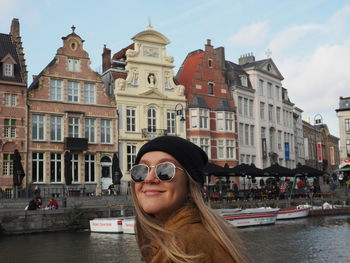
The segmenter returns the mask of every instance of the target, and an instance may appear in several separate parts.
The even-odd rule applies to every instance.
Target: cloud
[[[299,40],[299,42],[305,37],[309,37],[310,32],[311,33],[316,33],[316,31],[320,31],[325,28],[321,25],[313,24],[305,24],[307,25],[302,25],[292,26],[286,29],[280,33],[273,39],[271,41],[268,46],[269,49],[273,51],[274,56],[278,56],[284,53],[288,48],[293,47]]]
[[[350,45],[347,40],[344,44],[332,45],[323,45],[316,49],[310,56],[297,60],[286,60],[281,64],[280,68],[282,72],[286,72],[285,77],[284,85],[288,90],[289,96],[297,106],[307,112],[333,112],[338,106],[339,96],[349,96],[348,83],[350,83],[350,74],[348,74],[348,62],[350,59]]]
[[[262,42],[265,40],[269,31],[269,25],[267,21],[262,21],[251,25],[242,27],[237,33],[229,38],[229,45],[232,46],[242,45],[243,46],[252,46]]]

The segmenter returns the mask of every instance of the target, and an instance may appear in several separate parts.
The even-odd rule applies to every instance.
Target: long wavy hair
[[[151,242],[159,247],[172,262],[179,262],[184,263],[193,262],[204,256],[203,254],[193,255],[186,254],[178,245],[175,238],[177,233],[164,228],[161,222],[157,221],[153,216],[146,213],[143,210],[140,206],[135,193],[135,183],[131,182],[131,190],[136,212],[136,222],[135,227],[137,243],[140,249],[142,257],[146,262],[150,262],[153,256]],[[188,175],[189,189],[189,200],[198,211],[203,225],[204,227],[211,235],[226,251],[232,258],[232,262],[241,263],[250,262],[246,256],[245,248],[235,229],[231,226],[227,222],[204,203],[199,185]]]

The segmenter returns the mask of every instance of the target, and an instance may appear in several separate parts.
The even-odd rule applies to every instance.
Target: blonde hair
[[[157,221],[155,218],[143,211],[138,202],[135,192],[135,183],[131,182],[131,190],[134,202],[136,213],[136,222],[135,227],[137,243],[141,251],[143,259],[147,262],[151,261],[153,254],[152,255],[151,241],[160,247],[160,248],[172,262],[181,262],[185,263],[192,262],[204,256],[203,254],[193,255],[188,255],[179,247],[175,238],[176,234],[175,232],[163,228],[162,223]],[[232,258],[232,262],[249,262],[245,255],[245,249],[240,238],[233,227],[228,224],[223,218],[218,215],[204,203],[199,185],[189,176],[189,195],[191,200],[198,211],[203,225],[204,227],[211,235],[224,249]]]

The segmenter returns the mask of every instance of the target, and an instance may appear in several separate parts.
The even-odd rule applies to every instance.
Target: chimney
[[[209,39],[207,39],[207,43],[205,45],[205,50],[206,52],[211,51],[213,51],[213,46],[211,44],[211,40]]]
[[[11,31],[10,33],[15,41],[17,41],[17,39],[20,35],[20,27],[18,18],[14,18],[12,21],[11,26]]]
[[[216,56],[218,64],[220,65],[220,69],[224,70],[225,68],[225,51],[224,47],[219,47],[215,49]]]
[[[111,66],[111,50],[104,45],[102,57],[102,71],[104,72],[108,70]]]
[[[255,57],[254,57],[252,52],[250,53],[249,53],[242,55],[239,59],[239,65],[242,65],[253,62],[255,61]]]

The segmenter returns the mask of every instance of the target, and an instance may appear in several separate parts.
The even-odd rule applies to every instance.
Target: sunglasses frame
[[[150,166],[146,164],[138,164],[133,166],[130,170],[130,175],[133,182],[138,183],[144,183],[146,178],[149,176],[151,169],[151,168],[155,168],[155,174],[158,180],[159,180],[162,182],[169,182],[175,177],[176,173],[176,169],[177,169],[181,170],[185,172],[186,171],[182,168],[177,166],[173,163],[168,161],[164,162],[162,162],[157,164],[157,165]],[[156,171],[157,171],[157,167],[163,164],[169,164],[173,166],[174,168],[174,173],[170,179],[168,180],[163,180],[159,178]],[[141,181],[135,181],[132,176],[132,169],[138,166],[143,166],[147,167],[148,171],[146,177]]]

